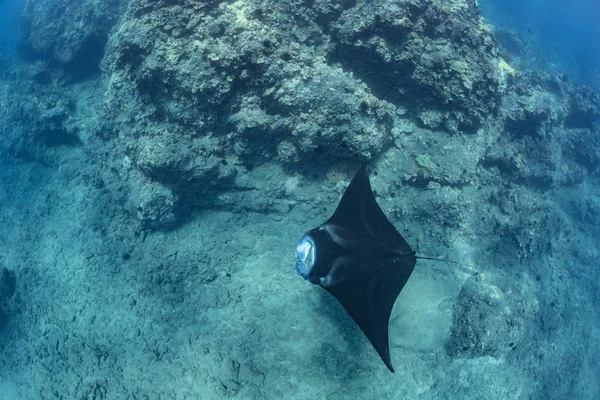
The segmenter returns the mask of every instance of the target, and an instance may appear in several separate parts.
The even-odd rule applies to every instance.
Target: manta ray
[[[371,188],[366,163],[356,173],[332,216],[324,223],[306,233],[299,242],[296,249],[296,272],[311,284],[320,286],[335,297],[366,336],[389,370],[395,372],[390,359],[388,327],[390,316],[394,303],[414,270],[417,258],[432,259],[427,257],[418,257],[406,241],[390,222],[377,203]]]

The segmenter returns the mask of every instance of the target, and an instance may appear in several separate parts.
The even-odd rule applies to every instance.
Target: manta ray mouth
[[[310,272],[315,263],[315,246],[314,242],[310,236],[306,235],[300,241],[297,246],[296,251],[297,260],[296,265],[296,272],[300,275],[304,277]]]

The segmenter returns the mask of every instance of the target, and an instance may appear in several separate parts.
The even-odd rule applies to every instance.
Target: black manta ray
[[[367,165],[363,165],[352,180],[333,215],[323,224],[307,232],[298,244],[296,251],[297,255],[296,271],[308,282],[322,287],[337,299],[364,333],[390,371],[394,372],[390,357],[388,331],[390,315],[396,299],[408,280],[415,266],[418,257],[401,235],[388,220],[376,201],[371,188],[367,169]]]

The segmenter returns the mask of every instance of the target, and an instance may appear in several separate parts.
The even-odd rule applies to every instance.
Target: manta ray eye
[[[307,274],[313,266],[315,262],[315,245],[313,241],[309,236],[304,236],[300,241],[297,246],[296,251],[296,255],[298,260],[296,264],[296,270],[298,274],[303,275]]]

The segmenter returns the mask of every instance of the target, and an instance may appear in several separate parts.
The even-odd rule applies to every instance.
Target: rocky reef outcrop
[[[423,163],[425,152],[408,157],[419,167],[409,180],[455,184],[473,179],[476,166],[500,171],[508,179],[546,187],[551,183],[576,182],[597,166],[597,153],[580,143],[597,141],[598,96],[555,78],[517,71],[505,60],[490,28],[481,18],[477,6],[471,1],[434,1],[312,2],[300,5],[288,1],[184,2],[133,0],[127,3],[113,1],[96,8],[94,2],[67,4],[50,13],[46,2],[30,0],[25,9],[22,48],[48,61],[34,63],[28,72],[36,83],[27,90],[40,93],[34,98],[15,98],[10,111],[13,120],[31,119],[32,128],[4,140],[13,154],[44,159],[44,147],[77,146],[84,142],[103,153],[107,163],[125,178],[130,210],[150,229],[167,229],[182,221],[181,210],[238,204],[241,190],[252,198],[248,178],[255,166],[271,161],[294,168],[315,162],[345,160],[363,161],[374,158],[395,145],[409,144],[410,123],[424,131],[463,136],[483,132],[486,144],[465,158],[479,162],[452,174],[440,158],[436,172]],[[58,94],[63,83],[100,68],[104,100],[89,106],[100,112],[83,133],[75,122],[79,100]],[[49,33],[45,31],[57,24],[68,24]],[[251,202],[271,208],[254,197]]]
[[[512,293],[508,296],[498,287],[485,281],[484,277],[477,275],[468,279],[463,285],[454,308],[452,329],[450,339],[446,345],[446,350],[452,357],[464,357],[473,358],[485,356],[502,357],[510,351],[516,348],[523,337],[526,324],[525,319],[533,320],[537,311],[537,302],[527,302],[521,293]]]
[[[126,4],[124,0],[88,0],[73,2],[66,0],[51,2],[27,0],[22,11],[21,26],[20,51],[23,56],[30,59],[42,59],[67,70],[70,77],[80,79],[88,77],[99,72],[99,64],[104,55],[105,46],[111,30],[119,16],[119,8]]]

